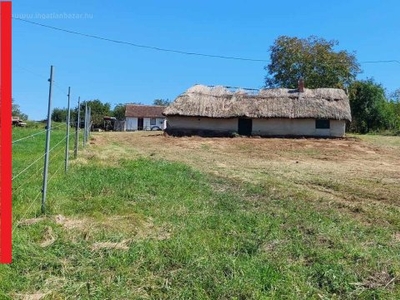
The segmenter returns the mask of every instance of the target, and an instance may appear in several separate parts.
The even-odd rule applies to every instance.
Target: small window
[[[330,120],[326,119],[317,119],[315,125],[317,130],[318,129],[330,129]]]
[[[150,118],[150,125],[156,125],[156,118]]]

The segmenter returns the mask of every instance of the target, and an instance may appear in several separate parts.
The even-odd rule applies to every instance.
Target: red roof
[[[126,108],[125,113],[125,117],[129,117],[148,118],[165,118],[162,114],[164,110],[167,107],[163,106],[145,105],[126,104]]]

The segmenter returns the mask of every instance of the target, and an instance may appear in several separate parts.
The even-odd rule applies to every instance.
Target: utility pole
[[[78,109],[77,118],[75,134],[75,140],[74,155],[75,160],[77,157],[79,143],[79,136],[80,118],[80,97],[78,97]]]
[[[65,173],[66,173],[68,169],[69,155],[69,143],[70,125],[70,86],[68,89],[68,95],[67,114],[67,123],[66,136],[66,140],[65,157]]]
[[[47,119],[46,134],[45,158],[44,162],[43,181],[42,196],[41,211],[44,215],[46,208],[46,203],[47,183],[48,170],[49,162],[49,157],[50,153],[49,152],[50,144],[51,122],[51,105],[52,95],[53,73],[53,66],[51,66],[50,71],[49,88],[48,109]]]

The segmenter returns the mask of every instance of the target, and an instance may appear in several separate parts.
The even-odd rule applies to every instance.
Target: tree
[[[270,47],[270,64],[265,67],[269,74],[265,77],[265,83],[266,87],[274,87],[297,88],[298,79],[303,78],[305,82],[305,86],[309,88],[330,88],[345,88],[354,80],[360,71],[360,67],[354,54],[344,51],[335,52],[333,48],[339,43],[334,40],[328,41],[322,38],[312,36],[305,39],[301,39],[296,37],[280,36],[275,40],[274,45]]]
[[[12,116],[16,116],[23,120],[28,120],[28,115],[26,114],[21,112],[20,107],[19,105],[15,103],[13,97],[12,99]]]
[[[116,117],[117,120],[124,120],[125,116],[125,112],[126,106],[125,104],[120,103],[116,105],[113,110],[112,113],[113,116]]]
[[[171,101],[168,99],[157,99],[153,100],[153,105],[163,106],[167,106],[171,104]]]
[[[64,108],[54,108],[51,114],[51,117],[52,121],[57,122],[66,122],[67,117],[68,109]]]
[[[400,106],[400,88],[396,90],[389,95],[388,98],[390,98],[393,102],[398,103],[399,103]]]
[[[388,98],[390,99],[388,103],[388,105],[389,109],[393,116],[392,123],[392,129],[394,129],[395,133],[400,134],[400,89],[398,89],[392,93],[390,94]]]
[[[397,100],[390,99],[387,103],[386,101],[385,110],[385,114],[388,121],[388,128],[393,134],[400,135],[400,102],[396,101]]]
[[[390,128],[391,114],[389,109],[388,111],[388,103],[385,97],[385,89],[379,84],[375,83],[373,79],[368,79],[366,80],[356,81],[351,84],[349,88],[349,97],[353,120],[350,127],[350,130],[360,133],[367,133],[374,130],[382,130]]]
[[[94,127],[102,127],[103,125],[104,119],[103,121],[104,116],[109,116],[111,113],[110,104],[108,103],[103,103],[98,99],[94,99],[96,100],[91,100],[85,101],[80,104],[80,113],[81,121],[84,120],[85,105],[87,104],[87,106],[91,108],[91,118]],[[77,111],[78,107],[77,109],[76,107],[76,113]]]

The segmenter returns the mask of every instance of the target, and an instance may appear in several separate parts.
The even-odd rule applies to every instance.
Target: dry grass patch
[[[93,252],[94,251],[101,250],[101,249],[118,250],[128,250],[129,248],[128,243],[131,241],[129,240],[124,240],[120,242],[97,242],[93,244],[91,248]]]
[[[17,225],[20,226],[29,226],[35,224],[44,220],[46,219],[43,217],[39,217],[37,218],[33,218],[25,219],[18,221]]]
[[[52,293],[50,292],[45,293],[41,292],[35,292],[37,293],[27,294],[17,294],[13,295],[16,297],[13,299],[26,300],[40,300],[45,299],[45,297]]]
[[[77,243],[82,240],[89,241],[94,241],[98,240],[99,236],[124,236],[130,238],[119,242],[106,242],[96,243],[92,246],[96,249],[105,248],[113,248],[120,249],[125,248],[128,242],[135,241],[145,240],[149,239],[162,240],[168,239],[171,236],[172,232],[171,226],[164,224],[160,226],[156,226],[151,218],[144,219],[136,214],[129,214],[131,215],[119,216],[112,216],[93,218],[86,217],[72,218],[58,215],[53,218],[57,224],[62,226],[71,240]],[[50,236],[54,236],[55,235],[44,234],[47,238],[44,240],[55,242]]]
[[[56,240],[56,236],[54,232],[53,231],[52,227],[48,226],[46,226],[43,234],[43,238],[41,242],[40,241],[40,246],[44,248],[49,246],[53,244]]]
[[[104,139],[92,137],[90,141],[90,149],[88,145],[80,151],[77,159],[70,161],[74,165],[86,165],[95,161],[101,165],[108,166],[112,166],[122,158],[131,158],[138,157],[137,153],[132,149],[126,148],[122,148],[117,144],[113,142],[107,142],[107,139]],[[117,133],[111,133],[103,132],[104,135],[111,134],[119,134]]]
[[[395,287],[396,281],[396,277],[392,276],[388,273],[385,271],[383,271],[368,277],[363,283],[357,284],[355,285],[359,285],[367,289],[378,289],[376,288],[392,289]]]
[[[398,211],[400,198],[400,163],[400,144],[397,137],[388,139],[391,145],[370,142],[368,138],[351,137],[342,139],[333,139],[233,138],[165,137],[159,133],[143,132],[121,132],[117,133],[99,133],[94,135],[97,143],[104,152],[108,148],[113,149],[116,145],[123,150],[118,152],[119,158],[126,158],[142,156],[184,163],[198,170],[220,176],[253,183],[265,183],[283,185],[292,190],[305,190],[316,199],[324,198],[323,206],[332,206],[333,202],[336,206],[347,207],[349,212],[364,216],[364,211],[393,209]],[[92,153],[97,153],[100,149],[92,149]]]
[[[61,225],[67,229],[69,230],[76,229],[83,229],[90,226],[90,222],[88,219],[84,218],[76,219],[78,218],[69,218],[62,215],[57,215],[53,217],[56,224]]]

